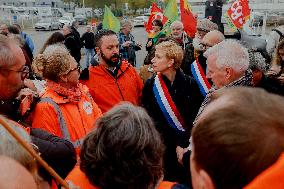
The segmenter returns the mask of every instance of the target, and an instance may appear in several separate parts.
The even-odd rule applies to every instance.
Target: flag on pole
[[[118,32],[120,31],[120,22],[113,14],[109,8],[105,5],[103,21],[103,29],[109,29],[117,33]]]
[[[149,17],[148,21],[145,25],[145,28],[148,33],[151,32],[152,28],[152,24],[153,20],[157,19],[161,20],[163,24],[166,23],[167,19],[165,16],[164,18],[164,16],[161,9],[156,5],[158,4],[152,3],[151,13]]]
[[[197,20],[192,13],[192,11],[189,5],[187,0],[180,0],[180,4],[181,20],[182,24],[183,22],[184,27],[184,31],[192,38],[194,38],[196,31],[197,31],[196,26],[197,28]]]
[[[166,8],[164,12],[164,15],[167,19],[166,23],[164,24],[163,31],[167,34],[171,33],[170,32],[170,26],[172,23],[173,22],[178,19],[178,13],[177,0],[169,0],[169,1]]]
[[[238,28],[242,28],[243,26],[249,18],[250,16],[250,10],[248,0],[235,0],[230,7],[225,15],[225,19],[226,19],[230,28],[234,31]]]

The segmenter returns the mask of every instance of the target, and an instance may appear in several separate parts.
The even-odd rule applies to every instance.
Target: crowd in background
[[[70,188],[94,189],[147,189],[151,188],[166,189],[170,188],[177,189],[214,189],[243,188],[250,189],[283,187],[284,117],[284,41],[282,32],[279,28],[272,31],[265,49],[256,47],[250,48],[237,39],[226,39],[223,33],[218,30],[218,25],[207,19],[199,19],[197,25],[197,31],[194,38],[190,38],[184,31],[182,22],[176,21],[170,25],[171,33],[165,34],[161,20],[153,20],[153,32],[149,35],[145,48],[136,42],[131,32],[133,27],[130,21],[122,20],[120,32],[116,33],[110,30],[101,29],[94,33],[88,25],[85,32],[81,37],[78,31],[78,23],[74,22],[72,26],[64,25],[62,32],[55,32],[47,40],[38,54],[34,54],[34,47],[31,37],[22,31],[18,24],[9,26],[2,24],[0,28],[0,115],[29,144],[40,153],[41,157],[64,179],[70,183]],[[0,186],[4,188],[16,188],[19,184],[25,188],[38,188],[43,189],[58,188],[58,184],[47,171],[37,164],[33,157],[2,127],[0,127],[0,166],[7,174],[0,176]],[[136,67],[136,51],[146,48],[147,52],[143,65],[138,73]],[[80,64],[82,47],[85,47],[85,63],[86,69],[82,70]],[[21,173],[27,179],[21,179],[15,175]]]

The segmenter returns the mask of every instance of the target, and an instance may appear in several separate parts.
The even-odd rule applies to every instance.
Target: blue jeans
[[[90,63],[90,60],[93,58],[94,54],[94,49],[86,49],[85,47],[85,64],[86,68],[88,68]]]

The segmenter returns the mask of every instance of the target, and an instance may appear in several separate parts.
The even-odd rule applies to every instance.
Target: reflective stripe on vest
[[[54,102],[51,98],[47,97],[43,98],[42,97],[39,103],[43,102],[48,103],[53,106],[56,112],[60,127],[60,129],[63,135],[63,138],[68,140],[73,144],[74,148],[78,148],[82,145],[83,141],[83,138],[73,141],[75,142],[71,141],[71,139],[70,134],[67,127],[61,110],[57,103]]]

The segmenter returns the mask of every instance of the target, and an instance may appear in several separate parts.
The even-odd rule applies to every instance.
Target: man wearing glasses
[[[22,93],[21,89],[25,88],[24,83],[25,78],[28,77],[29,71],[28,67],[24,64],[26,63],[24,55],[21,48],[16,44],[16,42],[6,37],[7,36],[0,35],[0,114],[4,116],[13,121],[10,122],[20,127],[27,124],[23,118],[18,111],[20,106],[20,100],[17,100],[19,93]],[[32,141],[38,147],[40,152],[44,158],[46,162],[52,166],[55,171],[59,173],[62,177],[66,177],[69,172],[73,167],[76,163],[76,156],[74,148],[72,144],[68,141],[64,139],[55,136],[45,131],[38,129],[34,128],[30,128],[30,133]],[[44,180],[51,182],[51,177],[45,174]],[[57,157],[65,157],[63,158],[55,158]],[[13,150],[11,148],[11,153]]]

